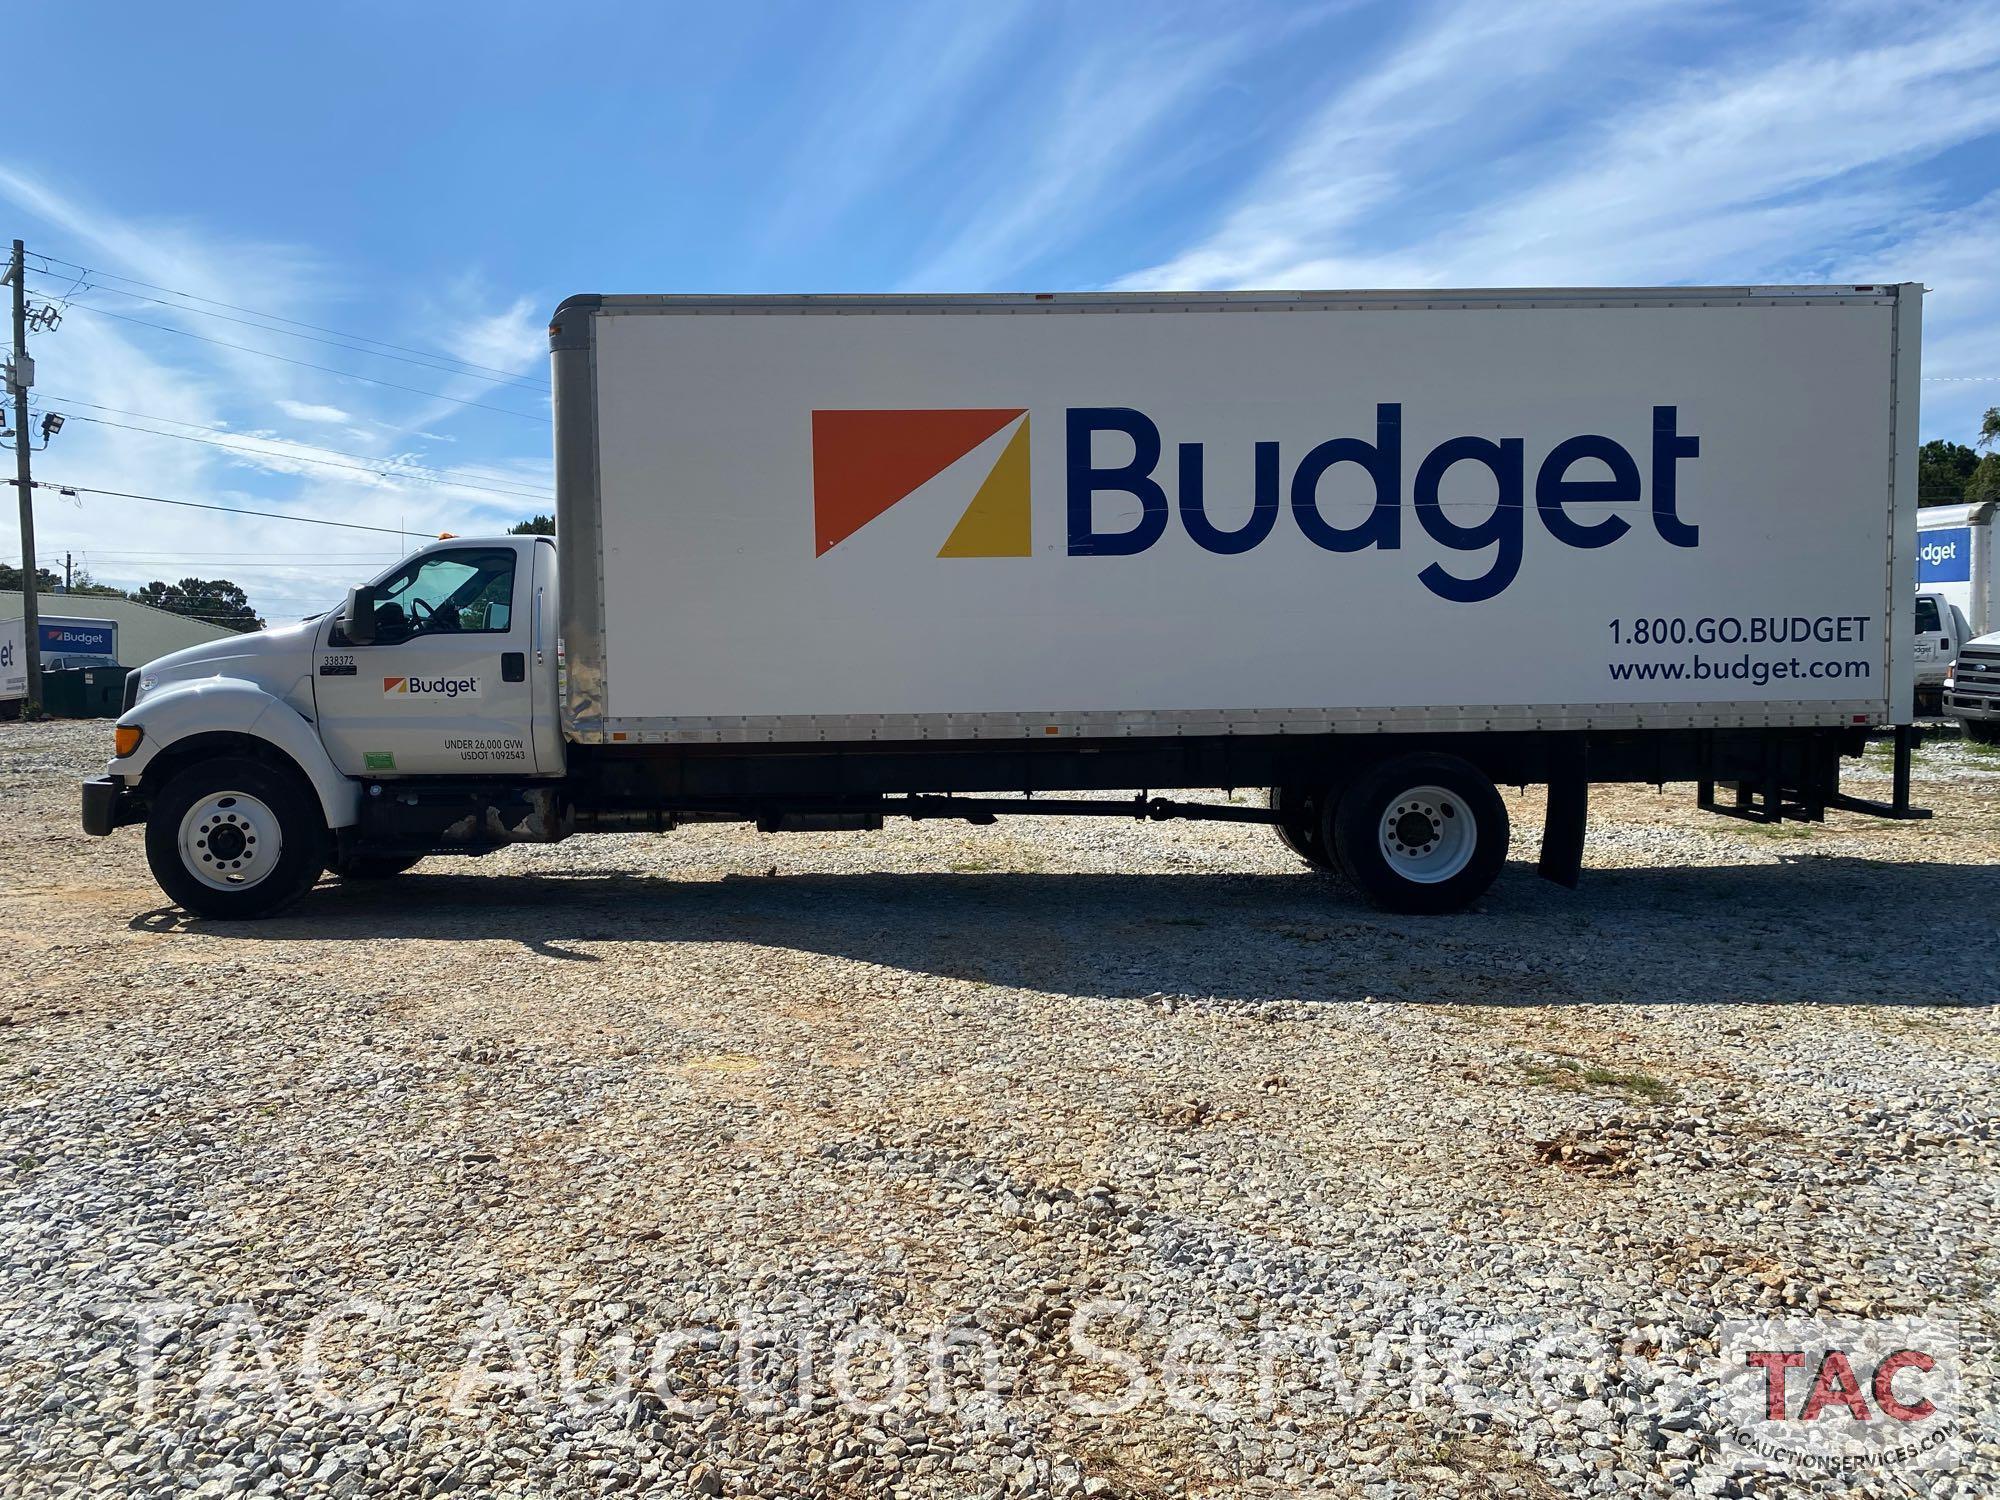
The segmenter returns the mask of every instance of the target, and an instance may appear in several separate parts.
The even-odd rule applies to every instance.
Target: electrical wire
[[[249,353],[290,365],[445,401],[463,406],[500,413],[535,422],[549,421],[546,415],[497,406],[338,369],[219,339],[191,331],[79,303],[72,306],[77,310],[185,337],[220,347]]]
[[[52,264],[66,266],[79,273],[74,284],[79,286],[89,276],[97,276],[181,298],[261,318],[388,349],[407,354],[432,356],[447,359],[470,370],[517,379],[517,373],[428,350],[400,345],[242,306],[86,266],[38,251],[28,251],[29,256]],[[67,274],[49,270],[46,265],[39,269],[42,274],[53,275]]]
[[[409,527],[395,528],[217,505],[212,503],[194,502],[81,485],[33,480],[33,488],[72,494],[92,494],[237,515],[273,519],[407,537],[427,534]],[[8,485],[18,486],[19,480],[7,480]]]
[[[246,447],[191,433],[167,432],[80,414],[75,414],[75,420],[131,432],[199,443],[236,453],[285,461],[308,463],[368,474],[385,479],[399,478],[436,485],[447,485],[523,500],[549,500],[554,497],[544,492],[507,489],[450,478],[414,473],[395,473],[367,465]]]
[[[165,416],[117,408],[98,403],[48,394],[41,398],[59,407],[70,408],[79,406],[147,421],[162,422],[227,437],[263,442],[281,443],[334,457],[395,465],[398,470],[409,469],[454,479],[469,478],[476,483],[496,479],[494,475],[472,470],[447,468],[391,458],[374,458],[283,438],[263,438],[240,430],[213,426]],[[525,481],[519,486],[524,492],[524,498],[555,499],[552,492],[528,489]],[[501,484],[513,485],[513,481],[499,478]]]
[[[545,389],[544,384],[514,375],[487,374],[487,368],[462,368],[431,359],[366,348],[361,344],[322,337],[240,317],[186,306],[181,303],[84,280],[62,294],[40,287],[26,288],[30,293],[89,311],[105,311],[76,300],[82,293],[100,291],[132,298],[181,312],[257,329],[322,345],[429,369],[450,375],[465,376],[493,384],[514,386],[539,393]]]

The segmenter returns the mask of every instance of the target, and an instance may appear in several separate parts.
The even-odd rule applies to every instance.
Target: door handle
[[[539,586],[535,590],[535,597],[532,627],[532,642],[538,665],[543,663],[543,608],[544,588]]]
[[[523,652],[503,652],[501,659],[501,674],[504,682],[515,683],[525,681],[525,657]]]

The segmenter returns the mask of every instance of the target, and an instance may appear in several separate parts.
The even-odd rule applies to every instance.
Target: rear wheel
[[[146,850],[151,871],[167,897],[190,912],[213,919],[245,919],[269,915],[309,890],[323,867],[327,834],[316,799],[302,778],[248,757],[224,757],[193,765],[173,776],[153,801],[146,825]]]
[[[1267,794],[1267,805],[1279,818],[1273,826],[1279,839],[1290,851],[1315,869],[1338,874],[1338,866],[1323,836],[1321,809],[1329,794],[1325,788],[1271,787]]]
[[[1360,773],[1322,817],[1323,836],[1354,883],[1375,906],[1399,913],[1432,914],[1460,910],[1488,889],[1503,866],[1510,836],[1506,805],[1488,777],[1457,756],[1428,753],[1394,757]]]

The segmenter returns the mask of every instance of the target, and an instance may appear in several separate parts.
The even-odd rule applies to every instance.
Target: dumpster
[[[113,663],[102,666],[47,669],[41,675],[44,710],[49,716],[63,718],[117,718],[121,712],[123,683],[126,669]]]

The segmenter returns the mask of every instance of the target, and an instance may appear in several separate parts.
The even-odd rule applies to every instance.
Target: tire
[[[328,871],[342,879],[366,881],[388,879],[406,872],[419,863],[424,855],[352,855],[343,859],[336,856],[327,866]]]
[[[249,757],[230,756],[197,763],[173,776],[154,799],[146,826],[146,853],[155,879],[171,901],[197,916],[219,920],[253,919],[273,914],[309,890],[324,867],[328,836],[317,800],[303,778]]]
[[[1463,909],[1488,889],[1504,865],[1510,837],[1506,805],[1489,778],[1461,758],[1436,752],[1397,756],[1366,769],[1347,786],[1337,804],[1323,810],[1323,835],[1350,879],[1373,906],[1405,914],[1441,914]]]
[[[1267,793],[1267,806],[1280,817],[1272,826],[1279,840],[1295,855],[1317,871],[1339,874],[1339,867],[1323,838],[1321,807],[1329,794],[1322,788],[1271,787]]]
[[[1962,719],[1964,737],[1972,742],[1982,744],[1993,744],[2000,743],[2000,721],[1986,721],[1967,719]]]

